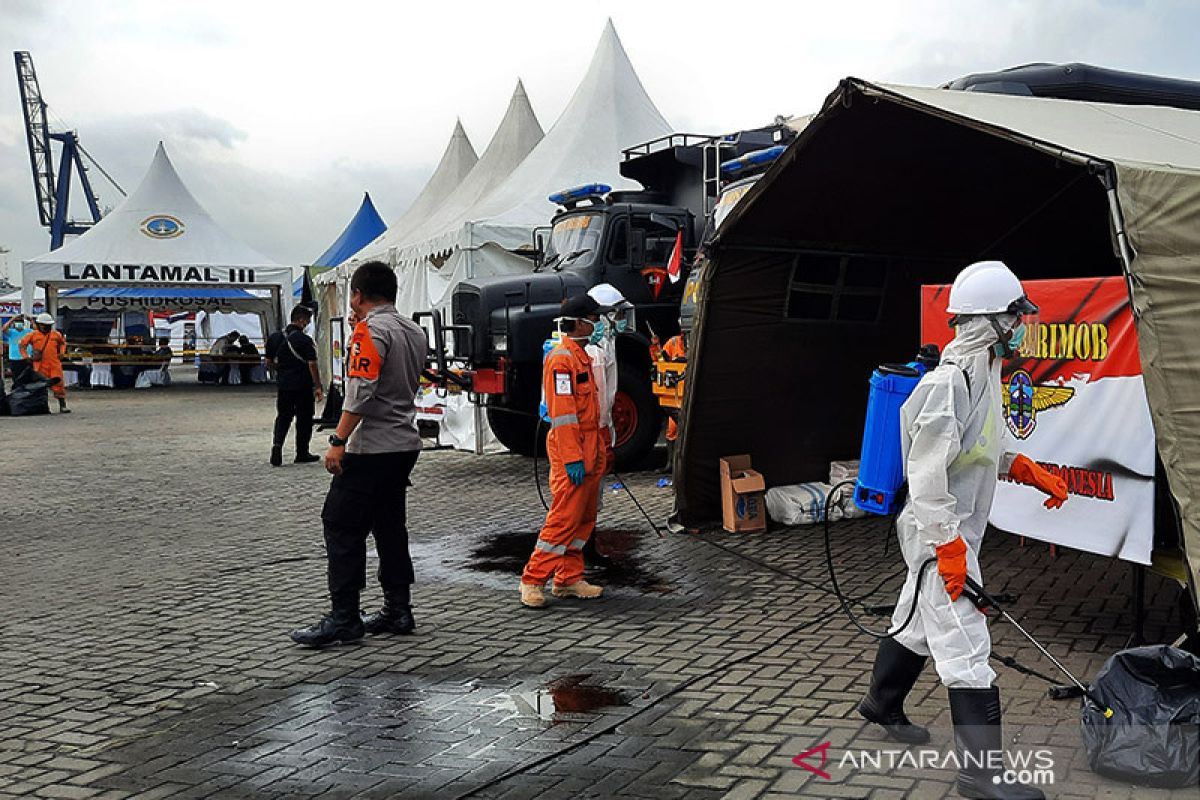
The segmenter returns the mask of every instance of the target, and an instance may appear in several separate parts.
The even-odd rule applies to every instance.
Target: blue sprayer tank
[[[938,364],[938,348],[934,345],[924,345],[915,361],[904,364],[884,364],[875,369],[870,378],[870,388],[858,476],[854,496],[855,504],[861,509],[870,513],[885,515],[893,513],[905,481],[900,432],[900,408],[909,397],[925,373]]]

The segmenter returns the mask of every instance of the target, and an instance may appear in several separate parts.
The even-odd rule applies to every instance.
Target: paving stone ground
[[[328,480],[319,465],[266,466],[273,398],[268,388],[182,385],[148,392],[74,392],[72,416],[0,420],[0,546],[0,795],[69,798],[239,797],[406,798],[756,797],[937,798],[952,795],[952,771],[885,763],[905,754],[854,714],[872,663],[874,643],[851,627],[829,593],[819,529],[656,536],[624,494],[607,494],[598,537],[616,565],[594,575],[609,591],[598,602],[557,601],[540,613],[517,604],[518,573],[542,518],[530,459],[436,451],[421,455],[408,501],[415,561],[417,634],[317,652],[296,648],[285,634],[323,611],[323,553],[318,515]],[[990,588],[1020,594],[1013,611],[1074,671],[1088,677],[1130,639],[1129,566],[993,533],[985,543],[983,561]],[[1010,747],[1050,750],[1054,761],[1049,796],[1067,798],[1194,797],[1115,783],[1089,770],[1079,742],[1078,701],[1048,701],[1045,682],[998,665]],[[835,561],[859,607],[893,602],[899,558],[884,523],[868,520],[835,524]],[[933,747],[944,754],[952,737],[944,692],[928,668],[910,699],[910,715],[933,728]],[[1175,587],[1151,575],[1147,582],[1147,638],[1162,641],[1179,628]],[[1046,674],[1054,669],[1003,622],[992,625],[996,650]],[[671,498],[652,471],[625,476],[656,519],[666,518]],[[793,763],[793,757],[827,743],[826,779]],[[879,767],[844,762],[864,750],[882,760]],[[378,589],[370,588],[363,605],[378,603]]]

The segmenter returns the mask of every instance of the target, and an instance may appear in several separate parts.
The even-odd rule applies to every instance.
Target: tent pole
[[[1094,161],[1092,166],[1106,190],[1110,217],[1130,301],[1131,312],[1136,320],[1140,318],[1139,308],[1135,302],[1132,271],[1131,267],[1134,255],[1128,238],[1123,214],[1116,191],[1116,177],[1114,167],[1110,164],[1101,164]]]

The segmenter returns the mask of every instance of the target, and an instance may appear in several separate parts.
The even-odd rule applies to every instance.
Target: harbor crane
[[[71,130],[52,131],[48,118],[48,107],[42,95],[31,55],[26,51],[15,51],[14,57],[40,223],[50,231],[52,250],[59,248],[67,235],[81,234],[102,218],[99,201],[90,181],[85,158],[124,196],[125,192],[82,146],[76,132]],[[73,175],[77,175],[90,213],[91,220],[74,220],[69,217],[71,183]],[[61,149],[56,173],[52,146],[57,141]]]

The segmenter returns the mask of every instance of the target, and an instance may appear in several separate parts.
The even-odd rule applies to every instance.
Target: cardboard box
[[[762,475],[751,468],[750,455],[737,455],[720,458],[723,528],[731,532],[756,532],[766,530],[765,481]]]

